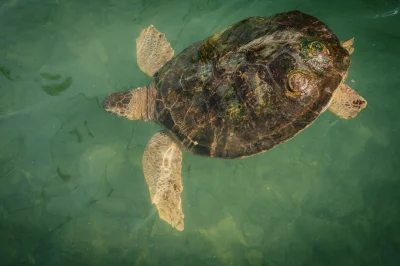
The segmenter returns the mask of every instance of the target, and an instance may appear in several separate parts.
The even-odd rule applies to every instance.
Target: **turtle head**
[[[112,93],[107,96],[103,103],[103,106],[105,110],[114,114],[118,116],[124,117],[131,120],[143,120],[148,121],[154,119],[155,112],[156,98],[157,91],[153,84],[152,85],[138,88],[131,90]]]
[[[129,116],[129,105],[132,97],[132,93],[129,91],[125,91],[121,92],[118,92],[109,94],[106,98],[103,103],[103,107],[105,110],[118,116],[127,117]]]

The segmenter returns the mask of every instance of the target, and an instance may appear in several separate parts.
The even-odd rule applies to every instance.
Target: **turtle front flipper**
[[[184,231],[184,217],[182,209],[181,200],[180,196],[183,189],[181,177],[182,159],[182,153],[180,149],[171,138],[161,131],[152,137],[145,149],[142,162],[145,178],[149,188],[152,203],[155,204],[158,210],[160,218],[164,220],[175,228],[180,231]]]
[[[164,34],[160,33],[152,24],[147,29],[143,29],[140,34],[136,41],[137,61],[140,69],[148,75],[152,77],[158,70],[174,56],[174,52],[170,44],[167,40]]]
[[[329,111],[333,113],[343,119],[354,118],[361,110],[367,106],[367,101],[349,86],[343,83],[333,94],[331,102],[329,106]]]

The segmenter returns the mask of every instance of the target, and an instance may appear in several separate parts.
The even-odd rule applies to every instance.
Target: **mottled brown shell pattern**
[[[312,123],[327,106],[333,93],[342,82],[350,63],[348,52],[343,48],[334,33],[324,24],[316,18],[297,11],[292,11],[269,17],[252,17],[237,23],[203,41],[197,42],[172,59],[155,74],[155,83],[157,88],[156,119],[169,130],[170,134],[190,152],[211,157],[230,158],[249,156],[268,150],[292,137]]]

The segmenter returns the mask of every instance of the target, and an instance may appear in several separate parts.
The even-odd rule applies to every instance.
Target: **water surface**
[[[400,109],[398,101],[400,97],[400,32],[399,1],[295,1],[193,0],[189,1],[65,0],[2,0],[0,7],[0,265],[269,265],[398,265],[400,260],[400,173]],[[292,140],[266,153],[246,159],[230,161],[199,157],[183,152],[183,208],[185,215],[185,232],[178,232],[160,220],[150,200],[141,165],[143,150],[150,137],[161,129],[159,125],[116,118],[103,111],[100,104],[107,93],[146,85],[150,80],[136,65],[135,39],[142,29],[152,24],[165,34],[177,54],[193,43],[249,16],[266,16],[294,9],[298,9],[316,16],[329,25],[342,41],[355,36],[355,49],[347,83],[368,100],[368,106],[354,120],[344,121],[327,112],[309,128]]]

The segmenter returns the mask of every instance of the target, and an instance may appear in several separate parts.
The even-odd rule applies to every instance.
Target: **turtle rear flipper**
[[[160,218],[164,220],[178,230],[183,232],[184,226],[184,216],[183,214],[180,195],[183,189],[181,177],[182,159],[182,153],[179,147],[174,143],[172,139],[162,132],[158,132],[152,137],[145,149],[142,162],[145,178],[149,188],[152,203],[155,204],[158,210]]]
[[[352,47],[354,43],[354,38],[350,38],[352,39],[349,39],[345,41],[344,40],[341,44],[343,47],[344,48],[348,51],[350,55],[354,52],[354,48]]]
[[[333,113],[343,119],[354,118],[362,109],[366,107],[367,101],[349,86],[343,83],[333,94],[331,102],[329,106],[329,111]]]
[[[174,56],[174,52],[170,44],[167,40],[164,34],[160,33],[152,24],[147,29],[143,29],[140,34],[136,41],[137,61],[140,69],[148,75],[152,77],[160,68]]]

